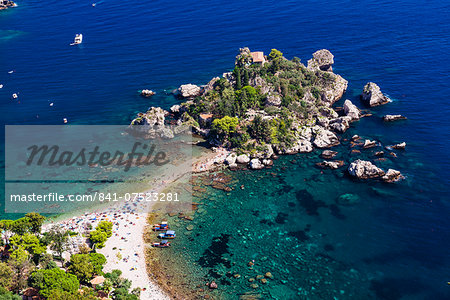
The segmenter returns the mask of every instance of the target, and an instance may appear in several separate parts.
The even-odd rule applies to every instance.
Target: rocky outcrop
[[[333,80],[333,82],[323,89],[322,94],[322,99],[326,104],[330,106],[340,99],[341,99],[346,90],[348,86],[348,81],[346,80],[342,77],[333,73],[329,73],[331,77]]]
[[[156,95],[154,94],[156,93],[151,90],[147,89],[143,89],[140,93],[141,96],[146,97],[150,97],[154,95]]]
[[[403,142],[401,143],[389,146],[385,147],[389,149],[404,150],[406,147],[406,142]]]
[[[139,113],[137,117],[130,123],[130,128],[136,132],[139,132],[145,135],[146,138],[153,138],[158,137],[169,138],[173,138],[173,131],[169,128],[165,126],[165,116],[168,112],[159,107],[152,107],[145,113]]]
[[[170,111],[175,114],[180,113],[181,110],[181,106],[179,105],[174,105],[170,107]]]
[[[382,178],[383,181],[391,183],[396,182],[405,178],[404,177],[401,173],[402,172],[392,169],[388,169],[388,170],[386,173]]]
[[[376,146],[377,144],[377,142],[376,141],[372,141],[367,139],[364,141],[363,148],[366,149],[371,148]]]
[[[254,77],[250,78],[249,83],[252,86],[256,88],[260,88],[261,93],[263,94],[267,94],[272,93],[275,91],[272,85],[266,82],[263,78],[258,75],[257,75]]]
[[[250,162],[250,158],[249,155],[245,154],[240,154],[242,155],[237,156],[236,161],[237,163],[242,164],[246,164]]]
[[[348,100],[345,100],[343,107],[345,115],[351,118],[351,120],[359,120],[361,116],[361,113],[359,109],[351,101],[347,99]]]
[[[406,120],[407,118],[401,115],[386,115],[384,116],[383,117],[383,121],[388,122],[390,122],[400,120]]]
[[[237,157],[236,153],[232,153],[226,157],[224,162],[228,165],[235,165]]]
[[[362,179],[377,178],[385,175],[385,172],[369,161],[366,161],[358,159],[350,164],[348,168],[348,172],[350,175],[355,177],[359,179]]]
[[[255,158],[251,160],[249,164],[249,168],[255,170],[256,170],[264,168],[264,166],[260,160],[256,158]]]
[[[320,157],[326,159],[331,159],[335,157],[338,153],[339,152],[329,150],[325,150],[321,153]]]
[[[342,133],[344,132],[350,127],[351,117],[347,116],[343,116],[345,117],[340,117],[329,121],[329,127],[333,130],[337,132]]]
[[[324,129],[322,129],[317,132],[313,143],[316,147],[321,148],[327,148],[335,146],[339,144],[340,144],[338,137],[332,132],[328,130]]]
[[[334,169],[338,169],[338,168],[343,166],[344,165],[344,161],[340,160],[335,160],[337,161],[325,161],[315,164],[318,166],[322,168]]]
[[[305,139],[301,139],[297,141],[292,146],[288,147],[284,145],[281,144],[275,145],[275,149],[278,155],[279,154],[287,154],[306,153],[311,152],[313,151],[313,147],[310,141]]]
[[[334,63],[334,57],[332,53],[328,50],[326,49],[322,49],[313,53],[313,58],[309,60],[308,59],[307,67],[309,70],[314,71],[319,70],[332,72],[332,66]]]
[[[365,104],[371,107],[372,107],[385,104],[392,101],[389,98],[382,93],[378,85],[372,82],[368,82],[364,87],[363,92],[360,97]]]
[[[213,90],[215,85],[218,80],[220,80],[220,78],[218,77],[216,77],[212,79],[204,86],[203,91],[204,93],[208,93],[208,92]]]
[[[178,89],[178,93],[181,97],[186,98],[194,98],[200,95],[201,93],[201,89],[199,86],[192,84],[184,84],[186,85],[181,85]]]
[[[282,102],[281,97],[279,95],[270,93],[267,97],[266,100],[265,105],[268,106],[280,106]]]

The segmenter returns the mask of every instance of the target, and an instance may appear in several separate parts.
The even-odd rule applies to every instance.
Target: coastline
[[[105,204],[93,207],[89,210],[79,210],[49,218],[43,227],[44,231],[55,225],[64,227],[68,229],[80,232],[80,228],[86,223],[90,223],[94,227],[101,221],[105,220],[113,222],[113,234],[106,242],[104,248],[97,249],[98,253],[105,255],[107,261],[104,267],[105,273],[118,268],[122,272],[122,276],[132,281],[132,288],[141,288],[141,299],[158,300],[170,299],[165,289],[161,288],[156,282],[157,277],[147,267],[146,255],[148,249],[152,247],[145,241],[146,229],[151,225],[148,221],[155,211],[162,208],[157,206],[165,204],[157,202],[132,203],[124,202],[119,202],[112,205]],[[229,153],[223,149],[216,149],[212,151],[208,149],[201,149],[201,154],[177,169],[181,172],[167,176],[163,176],[166,180],[160,182],[151,188],[147,188],[144,192],[155,192],[160,193],[171,189],[180,179],[191,171],[195,173],[207,172],[221,166],[218,162],[222,161]],[[192,169],[187,171],[186,167],[191,165]]]

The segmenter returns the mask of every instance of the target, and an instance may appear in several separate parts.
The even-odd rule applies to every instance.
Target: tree
[[[26,213],[25,217],[28,218],[29,225],[30,227],[30,231],[35,234],[37,234],[41,232],[41,229],[44,222],[46,218],[38,213],[32,212],[27,214]]]
[[[234,71],[233,72],[236,80],[236,84],[235,88],[238,90],[239,90],[243,87],[242,86],[241,71],[239,67],[235,67]]]
[[[87,284],[92,278],[94,274],[94,267],[88,255],[82,254],[76,254],[71,256],[70,261],[70,265],[68,269],[68,271],[76,276],[81,283]]]
[[[118,287],[118,286],[120,282],[120,276],[122,275],[122,271],[117,269],[115,269],[110,272],[111,273],[106,273],[104,276],[105,278],[110,279],[114,287]]]
[[[64,263],[63,253],[67,250],[69,245],[68,242],[68,231],[65,230],[61,228],[55,226],[53,227],[52,227],[48,233],[47,237],[51,241],[50,248],[51,250],[56,252],[57,253],[61,260],[62,266]]]
[[[243,84],[244,86],[248,86],[249,84],[249,73],[247,69],[244,69],[244,73]]]
[[[89,260],[91,263],[93,267],[94,273],[98,275],[103,275],[103,267],[107,260],[106,259],[104,255],[99,253],[90,253],[89,255],[88,253]]]
[[[0,263],[0,287],[2,287],[8,289],[9,289],[12,283],[13,277],[13,272],[12,268],[5,263],[1,262]],[[0,298],[1,300],[1,296]]]
[[[4,243],[9,244],[9,240],[12,235],[14,234],[12,230],[12,226],[14,222],[13,220],[1,220],[0,223],[0,229],[2,233],[2,239],[6,242]]]
[[[108,237],[107,238],[107,233],[101,230],[95,230],[90,232],[89,238],[93,245],[99,248],[103,248],[104,247]]]
[[[108,221],[102,221],[97,225],[96,230],[98,230],[102,231],[106,233],[108,238],[112,236],[112,233],[113,223]]]
[[[252,122],[250,126],[249,130],[252,136],[260,141],[264,141],[265,142],[270,140],[271,131],[269,123],[265,120],[259,115],[257,115]]]
[[[42,245],[38,237],[30,233],[26,233],[23,235],[19,235],[17,234],[12,237],[11,236],[10,242],[12,246],[16,249],[19,247],[23,247],[31,256],[39,255],[45,252],[46,248],[44,245]]]
[[[23,298],[18,295],[12,293],[5,288],[1,287],[0,288],[0,300],[23,300],[21,299]]]
[[[84,288],[83,288],[82,292],[78,291],[74,293],[69,292],[57,289],[52,291],[48,299],[55,300],[96,300],[98,299],[95,295],[92,289]]]
[[[30,231],[30,226],[29,219],[26,217],[24,217],[13,221],[11,228],[12,231],[16,234],[22,235],[29,231]]]
[[[219,119],[215,119],[212,126],[214,130],[216,130],[219,134],[227,136],[235,132],[239,123],[238,118],[236,117],[224,116],[223,118]]]
[[[26,287],[27,279],[29,274],[32,270],[34,266],[29,259],[30,258],[28,253],[23,247],[19,246],[18,248],[11,253],[10,258],[8,262],[9,265],[13,271],[13,278],[11,287],[13,291],[18,292],[22,290],[22,289]]]
[[[49,297],[51,293],[55,290],[65,291],[69,293],[75,294],[79,287],[79,282],[75,275],[70,274],[58,268],[43,270],[42,269],[35,272],[31,275],[30,282],[33,287],[38,288],[41,295],[45,297]]]
[[[280,51],[276,49],[272,49],[269,55],[269,60],[276,60],[282,57],[283,55],[284,54]]]

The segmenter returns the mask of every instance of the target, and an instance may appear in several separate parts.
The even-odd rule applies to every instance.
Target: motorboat
[[[174,239],[176,236],[175,231],[171,230],[168,230],[168,231],[164,233],[160,233],[158,236],[159,238],[166,239]]]
[[[74,37],[74,42],[70,44],[71,46],[81,44],[83,40],[83,36],[80,32],[80,34],[76,34],[75,39]]]

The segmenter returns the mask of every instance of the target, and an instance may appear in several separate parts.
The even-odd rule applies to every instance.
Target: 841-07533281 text
[[[135,192],[129,193],[109,193],[95,192],[91,194],[86,194],[82,195],[78,194],[72,194],[66,195],[58,193],[51,193],[44,194],[38,194],[34,193],[30,194],[14,194],[10,195],[10,202],[67,202],[65,201],[73,202],[93,202],[97,201],[102,202],[115,202],[119,201],[136,202],[179,202],[179,193],[170,193],[147,192],[139,193]]]

